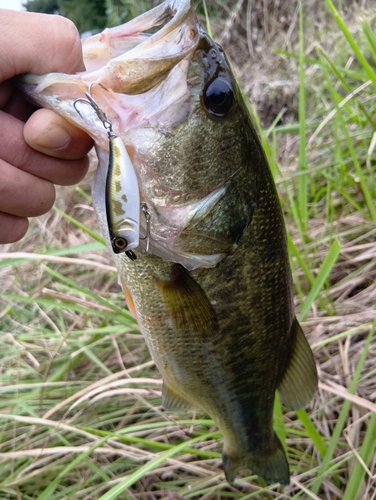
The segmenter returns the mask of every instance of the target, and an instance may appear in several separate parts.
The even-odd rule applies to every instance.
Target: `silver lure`
[[[135,255],[131,250],[138,247],[140,238],[140,200],[138,182],[133,166],[127,151],[120,137],[112,135],[109,138],[110,152],[105,194],[107,220],[112,248],[115,254],[126,252],[129,258],[135,259]]]
[[[105,194],[105,201],[107,221],[112,249],[117,254],[125,252],[128,257],[132,260],[136,260],[136,256],[131,250],[138,247],[140,238],[140,201],[138,181],[130,158],[121,138],[115,135],[112,130],[112,125],[107,118],[106,114],[99,107],[91,95],[92,84],[89,89],[85,94],[88,100],[79,98],[74,102],[74,106],[77,112],[81,115],[77,107],[77,102],[84,102],[90,104],[107,131],[109,142],[109,163],[107,172]]]

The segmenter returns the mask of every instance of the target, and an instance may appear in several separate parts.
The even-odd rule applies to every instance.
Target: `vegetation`
[[[34,220],[26,240],[3,248],[0,254],[1,379],[0,388],[0,498],[5,500],[110,499],[318,499],[369,500],[376,497],[376,423],[375,314],[376,154],[376,59],[375,12],[352,10],[345,1],[340,14],[329,0],[316,12],[307,4],[303,13],[293,1],[285,12],[276,0],[268,13],[259,8],[265,3],[255,2],[252,27],[247,20],[247,5],[239,0],[229,12],[218,2],[218,18],[211,18],[212,28],[224,44],[244,88],[258,106],[262,138],[278,186],[286,218],[296,294],[297,311],[317,360],[320,379],[318,395],[308,408],[295,412],[287,411],[275,400],[275,427],[288,452],[292,475],[290,487],[268,486],[254,476],[241,475],[232,487],[226,483],[220,466],[221,436],[211,420],[204,414],[169,415],[161,411],[161,381],[135,323],[126,309],[116,278],[116,272],[99,237],[93,238],[96,226],[89,196],[90,176],[76,189],[61,188],[56,209],[45,217]],[[266,51],[267,44],[278,48],[278,54]]]
[[[161,3],[157,0],[146,0],[142,1],[126,0],[81,0],[78,2],[74,0],[27,0],[23,5],[27,11],[54,14],[59,14],[73,20],[81,34],[87,31],[95,31],[114,26],[127,21],[148,10],[159,3]]]

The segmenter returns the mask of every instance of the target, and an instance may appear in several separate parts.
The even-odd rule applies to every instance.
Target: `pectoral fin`
[[[166,385],[166,383],[163,383],[162,394],[162,405],[164,409],[169,410],[181,411],[182,410],[189,410],[193,408],[190,403],[175,391]]]
[[[169,280],[156,279],[157,284],[174,326],[181,334],[185,333],[190,336],[191,345],[194,346],[195,342],[207,340],[207,335],[215,335],[218,331],[218,324],[215,312],[209,300],[204,291],[200,286],[190,275],[188,271],[179,264],[175,264]]]
[[[279,394],[284,405],[291,410],[296,410],[308,404],[317,390],[318,379],[316,367],[311,349],[298,322],[295,317],[290,333],[293,339],[293,346],[290,360],[281,382],[278,387]]]

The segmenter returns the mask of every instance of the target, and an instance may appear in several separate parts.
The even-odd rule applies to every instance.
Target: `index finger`
[[[79,34],[74,24],[69,20],[61,16],[26,12],[19,12],[6,9],[0,9],[0,82],[19,74],[28,73],[43,74],[53,72],[74,73],[85,69],[82,57],[82,49]]]

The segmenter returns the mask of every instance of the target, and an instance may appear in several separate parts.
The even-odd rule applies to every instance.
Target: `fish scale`
[[[163,405],[167,410],[180,411],[195,408],[208,412],[223,434],[223,466],[227,481],[232,482],[240,470],[250,469],[269,483],[289,484],[289,469],[285,452],[273,429],[273,404],[276,390],[287,408],[295,410],[309,403],[317,388],[317,374],[312,352],[295,317],[293,301],[293,289],[282,211],[269,167],[249,111],[221,47],[212,40],[198,23],[189,0],[167,0],[163,4],[122,26],[108,30],[84,42],[84,52],[87,56],[88,71],[77,75],[24,76],[20,86],[38,105],[49,107],[88,132],[95,140],[99,163],[93,187],[93,201],[100,229],[111,251],[111,243],[107,212],[131,194],[126,182],[122,183],[122,192],[106,193],[107,170],[113,166],[108,153],[108,138],[94,111],[88,108],[83,115],[74,113],[74,104],[90,87],[95,104],[107,117],[115,133],[123,142],[137,178],[140,198],[150,212],[149,224],[140,216],[140,240],[135,252],[137,259],[132,261],[123,253],[113,255],[129,308],[133,313],[163,379]],[[148,36],[142,33],[169,16],[173,16],[158,32]]]

